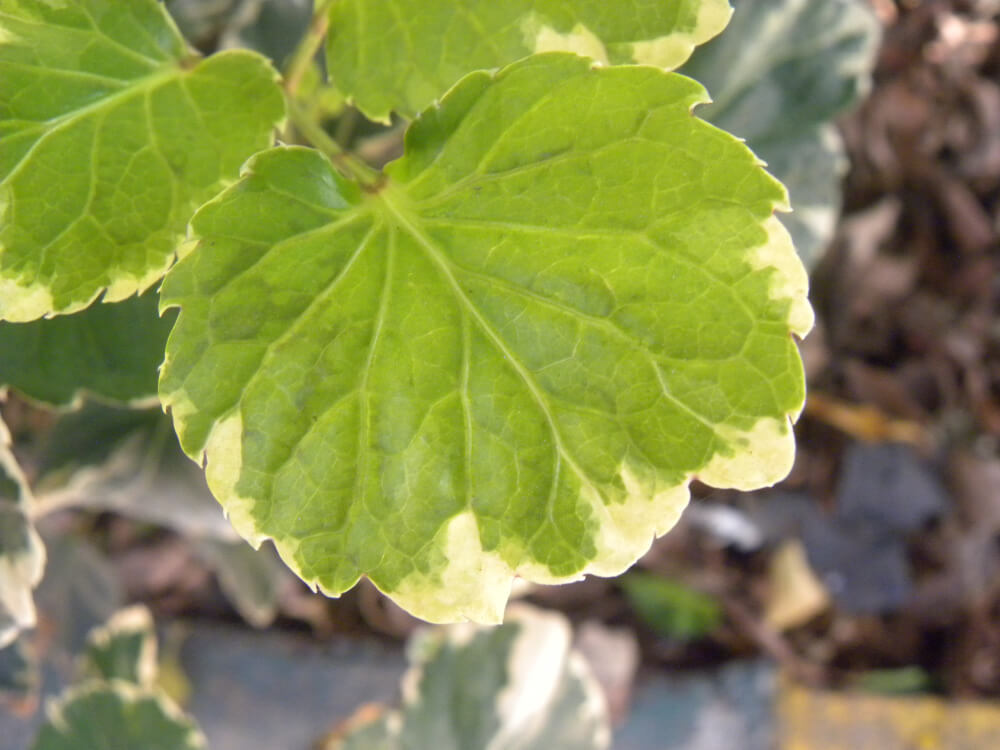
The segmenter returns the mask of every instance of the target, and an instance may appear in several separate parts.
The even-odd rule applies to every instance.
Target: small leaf
[[[728,0],[666,0],[654,3],[631,0],[576,0],[571,3],[560,0],[468,0],[457,4],[451,0],[340,0],[332,5],[327,50],[328,68],[334,81],[370,119],[387,121],[392,111],[411,117],[440,97],[464,75],[476,70],[498,68],[537,52],[566,51],[584,55],[604,63],[645,63],[672,70],[686,60],[694,47],[721,32],[732,13]]]
[[[82,681],[47,706],[47,721],[41,726],[32,750],[94,750],[101,748],[120,750],[204,750],[206,743],[199,729],[155,684],[157,680],[156,645],[152,619],[145,607],[135,606],[115,613],[105,624],[95,628],[89,633],[81,661]]]
[[[510,750],[599,750],[610,745],[610,731],[602,694],[579,655],[570,651],[571,632],[564,616],[521,608],[509,623],[490,630],[468,626],[426,631],[410,643],[411,668],[403,679],[403,709],[399,712],[387,712],[332,745],[337,750],[390,750],[408,748],[435,748],[439,750],[483,750],[500,747]]]
[[[82,656],[83,672],[90,677],[105,681],[120,680],[142,688],[152,688],[156,678],[157,666],[156,641],[152,618],[148,610],[142,606],[134,606],[115,613],[105,625],[94,629],[89,635],[86,650]]]
[[[682,641],[696,640],[707,636],[723,622],[724,617],[722,607],[716,598],[660,576],[642,573],[630,573],[620,579],[620,584],[640,619],[660,635]]]
[[[749,146],[766,161],[771,172],[787,185],[794,211],[782,218],[808,268],[814,266],[832,238],[841,202],[840,180],[846,168],[846,157],[840,136],[830,122],[867,92],[880,37],[880,26],[866,0],[743,0],[736,4],[731,23],[719,37],[697,50],[681,71],[704,84],[714,100],[698,114],[725,130],[746,139]]]
[[[164,307],[181,307],[161,375],[161,394],[189,456],[207,463],[208,482],[239,532],[255,544],[268,537],[301,577],[335,596],[365,575],[411,613],[432,621],[500,619],[514,573],[541,583],[620,573],[674,524],[687,500],[691,476],[716,486],[760,487],[783,478],[792,464],[794,440],[790,425],[805,398],[801,361],[790,332],[804,334],[812,324],[804,270],[774,213],[786,194],[739,141],[691,116],[691,107],[706,96],[695,82],[647,66],[600,68],[577,56],[557,53],[532,57],[494,75],[472,74],[409,128],[405,157],[388,167],[384,184],[366,189],[342,179],[318,151],[278,148],[254,157],[240,182],[201,209],[191,224],[202,243],[170,272],[161,291]]]
[[[920,666],[912,665],[894,669],[870,670],[858,675],[854,683],[857,688],[866,692],[888,695],[901,695],[927,693],[933,689],[934,681],[930,674]]]
[[[132,402],[155,397],[158,368],[162,361],[167,337],[174,321],[174,315],[158,316],[158,294],[153,290],[116,304],[95,304],[80,313],[24,323],[0,322],[0,385],[8,385],[32,399],[56,406],[71,404],[84,392],[117,402]]]
[[[153,285],[171,263],[193,209],[218,191],[248,156],[272,143],[271,129],[283,115],[283,102],[274,71],[263,57],[246,51],[225,52],[200,62],[194,59],[160,3],[155,0],[110,3],[105,0],[68,0],[56,3],[33,0],[0,0],[0,318],[19,322],[84,309],[102,293],[104,301],[120,301]]]
[[[45,548],[29,517],[30,492],[23,474],[10,450],[10,434],[5,424],[0,419],[0,649],[14,642],[20,632],[35,625],[36,615],[32,592],[41,580],[45,565]]]
[[[97,748],[114,748],[118,750],[205,750],[205,739],[192,721],[188,719],[165,697],[123,681],[106,682],[93,681],[69,691],[49,706],[47,722],[43,725],[31,750],[93,750]]]

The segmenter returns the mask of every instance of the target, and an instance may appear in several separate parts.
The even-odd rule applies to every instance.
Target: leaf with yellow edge
[[[410,117],[439,98],[464,75],[476,70],[498,68],[534,53],[565,51],[583,55],[605,64],[640,63],[673,70],[688,58],[695,47],[721,32],[732,13],[728,0],[615,0],[470,0],[338,0],[331,7],[327,52],[328,68],[335,83],[371,119],[387,121],[392,111]]]
[[[81,310],[100,296],[105,301],[120,301],[153,285],[171,264],[193,210],[233,179],[247,157],[273,143],[272,130],[285,111],[276,73],[262,56],[245,51],[228,51],[200,61],[190,50],[157,0],[61,0],[0,0],[0,319],[17,322]]]
[[[239,532],[256,544],[269,536],[286,562],[309,583],[337,595],[365,575],[400,604],[425,620],[500,620],[514,574],[545,583],[620,573],[675,523],[687,501],[689,480],[747,489],[775,482],[788,472],[795,451],[791,425],[804,403],[803,373],[792,333],[804,335],[812,324],[805,271],[774,211],[785,204],[785,192],[741,142],[690,114],[706,92],[692,80],[647,66],[598,67],[576,55],[553,53],[531,57],[494,74],[471,74],[408,129],[405,155],[372,187],[343,179],[319,152],[294,146],[263,152],[247,165],[241,181],[201,209],[191,225],[201,244],[170,271],[160,292],[163,306],[180,308],[161,373],[160,392],[188,455],[207,462],[208,483]]]

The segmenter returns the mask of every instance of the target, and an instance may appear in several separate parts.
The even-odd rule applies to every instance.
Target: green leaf
[[[45,548],[29,517],[30,492],[23,474],[10,450],[10,434],[5,424],[0,419],[0,649],[14,642],[20,632],[35,625],[36,615],[32,592],[41,580],[45,565]]]
[[[724,618],[722,608],[717,599],[676,582],[655,575],[640,573],[631,573],[621,578],[619,582],[640,619],[661,635],[683,641],[695,640],[706,636],[722,623]]]
[[[113,401],[134,402],[155,397],[158,368],[162,361],[165,344],[175,316],[171,314],[158,317],[158,292],[153,290],[116,304],[94,304],[84,311],[71,315],[20,323],[0,322],[0,385],[8,385],[32,399],[56,406],[72,404],[85,392]]]
[[[908,695],[932,692],[934,685],[934,679],[926,670],[919,666],[913,665],[893,669],[871,670],[861,673],[854,681],[854,685],[861,690],[872,693],[887,695]]]
[[[389,166],[383,183],[366,189],[342,179],[319,152],[301,148],[271,149],[250,161],[240,182],[201,209],[191,225],[202,244],[171,271],[162,288],[162,303],[181,308],[161,374],[161,400],[171,410],[184,450],[207,467],[209,484],[239,532],[254,543],[271,536],[283,558],[308,582],[336,595],[365,575],[412,613],[429,620],[499,620],[514,573],[544,583],[620,573],[673,525],[687,501],[689,480],[746,488],[772,483],[788,473],[795,448],[790,422],[805,398],[801,362],[790,331],[803,335],[812,323],[805,272],[774,212],[785,193],[739,141],[691,116],[690,108],[706,96],[696,82],[649,67],[600,68],[572,54],[537,55],[497,73],[471,75],[409,129],[405,157]]]
[[[144,606],[134,606],[115,613],[106,624],[91,631],[82,660],[83,671],[86,676],[106,681],[121,680],[141,688],[153,688],[157,670],[156,641],[152,617]]]
[[[107,0],[0,0],[0,318],[20,322],[83,309],[103,293],[104,301],[119,301],[151,286],[171,264],[193,209],[220,190],[249,155],[272,143],[272,128],[283,115],[283,102],[274,71],[263,57],[246,51],[224,52],[201,62],[194,58],[157,0],[115,3]]]
[[[879,43],[881,28],[866,0],[743,0],[736,4],[731,23],[721,35],[696,51],[681,71],[703,84],[715,100],[698,114],[718,126],[747,140],[748,145],[767,162],[770,171],[788,187],[794,212],[782,218],[806,264],[812,268],[832,238],[841,202],[840,180],[846,168],[846,157],[840,136],[831,123],[834,118],[855,103],[868,89]]]
[[[468,0],[457,4],[451,0],[338,0],[331,7],[327,49],[328,69],[334,81],[370,119],[387,121],[392,111],[411,117],[437,99],[464,75],[475,70],[497,68],[538,52],[565,51],[581,54],[604,63],[644,63],[672,70],[686,60],[694,47],[722,31],[732,11],[727,0],[665,0],[653,3],[636,0],[573,0]]]
[[[151,616],[143,606],[137,606],[116,612],[105,625],[94,628],[89,634],[81,660],[82,681],[47,706],[47,719],[40,729],[32,748],[36,750],[94,750],[99,747],[117,750],[203,750],[206,746],[205,739],[193,721],[186,717],[164,692],[156,688],[157,672],[155,635]]]
[[[485,750],[499,746],[510,750],[599,750],[610,745],[610,732],[603,696],[579,654],[570,651],[571,631],[563,615],[523,609],[515,613],[514,621],[492,629],[459,626],[449,629],[431,629],[417,636],[409,647],[412,666],[403,679],[403,710],[387,713],[367,725],[360,726],[334,747],[338,750],[390,750],[408,748],[436,748],[440,750]]]
[[[49,706],[47,722],[43,725],[31,750],[93,750],[97,748],[113,748],[117,750],[202,750],[207,746],[201,732],[164,696],[122,681],[109,682],[93,681],[71,690]]]

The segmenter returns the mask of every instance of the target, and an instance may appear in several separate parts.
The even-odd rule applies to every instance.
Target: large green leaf
[[[194,208],[217,192],[248,156],[271,143],[273,126],[283,115],[283,101],[273,70],[264,58],[246,51],[225,52],[201,62],[193,56],[157,0],[62,0],[0,0],[0,318],[18,322],[83,309],[102,293],[105,301],[119,301],[152,285],[170,265]]]
[[[151,290],[142,295],[114,304],[94,304],[86,310],[75,314],[21,323],[0,322],[0,385],[9,385],[33,399],[54,405],[65,405],[75,402],[83,391],[114,401],[132,402],[155,397],[158,368],[162,360],[166,340],[174,319],[174,315],[158,316],[158,292]]]
[[[600,750],[610,745],[610,729],[603,695],[579,654],[570,650],[571,630],[562,615],[521,608],[514,621],[492,629],[475,629],[468,626],[428,630],[411,641],[409,649],[412,666],[403,679],[403,710],[386,713],[374,721],[359,726],[332,747],[338,750],[402,750],[406,748],[434,748],[438,750]]]
[[[20,631],[35,626],[36,615],[32,592],[41,579],[45,564],[45,548],[29,517],[30,494],[25,478],[10,450],[10,434],[5,424],[0,419],[0,648],[10,645],[17,637]]]
[[[264,152],[249,163],[240,182],[201,209],[191,225],[202,243],[166,277],[162,304],[181,307],[161,375],[161,394],[189,456],[207,460],[208,483],[241,534],[255,543],[271,536],[284,559],[308,582],[336,595],[365,575],[413,613],[430,620],[499,620],[514,573],[545,583],[621,572],[672,526],[687,501],[691,476],[717,486],[755,487],[781,479],[791,465],[795,445],[789,422],[800,410],[805,392],[800,359],[790,332],[805,334],[812,322],[806,275],[774,211],[786,194],[738,140],[690,116],[705,92],[691,80],[650,67],[598,67],[573,54],[534,55],[496,74],[472,74],[409,128],[406,157],[392,164],[380,185],[362,188],[341,178],[317,151],[292,147]]]
[[[643,63],[671,69],[686,61],[693,48],[721,32],[732,13],[727,0],[618,0],[613,3],[602,0],[469,0],[459,3],[449,0],[340,0],[331,6],[327,50],[329,71],[335,83],[372,119],[387,120],[393,110],[409,117],[424,108],[470,71],[501,67],[536,52],[569,51],[584,55],[605,63]]]
[[[747,140],[748,145],[767,162],[769,169],[788,187],[794,212],[782,218],[807,266],[813,266],[831,239],[840,208],[841,197],[840,180],[847,163],[842,142],[831,120],[850,106],[867,90],[880,36],[878,23],[867,0],[738,0],[730,26],[717,38],[697,50],[681,71],[705,85],[715,101],[698,112],[701,116],[718,126]]]

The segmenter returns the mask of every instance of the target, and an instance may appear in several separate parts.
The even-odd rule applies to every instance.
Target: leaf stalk
[[[316,0],[314,7],[314,12],[307,32],[296,48],[286,67],[284,78],[284,88],[289,97],[295,96],[306,72],[313,61],[326,35],[329,21],[329,10],[335,0]]]
[[[358,158],[344,151],[340,144],[297,102],[290,96],[286,99],[290,120],[298,132],[313,146],[325,154],[342,174],[349,179],[355,180],[368,187],[376,185],[380,179],[380,173],[365,164]]]

